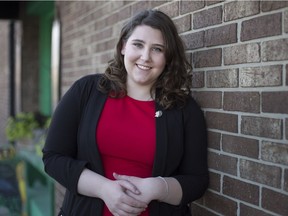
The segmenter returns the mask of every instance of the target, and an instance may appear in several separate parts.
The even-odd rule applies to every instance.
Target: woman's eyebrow
[[[134,42],[137,42],[145,44],[145,41],[144,40],[136,39],[131,40]],[[157,46],[159,46],[164,48],[166,47],[162,44],[156,44],[158,43],[152,45]]]

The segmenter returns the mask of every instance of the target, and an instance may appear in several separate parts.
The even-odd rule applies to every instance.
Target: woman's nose
[[[141,59],[145,61],[149,61],[150,59],[150,50],[148,49],[143,49],[141,55]]]

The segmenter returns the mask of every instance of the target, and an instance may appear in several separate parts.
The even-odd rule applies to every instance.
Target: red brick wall
[[[187,48],[187,55],[194,66],[193,95],[202,107],[207,119],[209,135],[209,156],[210,184],[209,189],[203,198],[193,203],[192,207],[193,215],[288,215],[288,70],[288,1],[201,1],[176,1],[170,2],[162,1],[129,1],[57,2],[60,11],[62,24],[62,89],[64,93],[76,79],[87,74],[103,72],[107,62],[113,55],[114,48],[122,23],[137,11],[146,8],[157,8],[167,13],[175,22]],[[58,203],[62,199],[57,198]]]

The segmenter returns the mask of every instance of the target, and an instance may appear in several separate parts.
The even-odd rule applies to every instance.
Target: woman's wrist
[[[156,177],[156,178],[158,182],[159,193],[158,194],[157,200],[161,202],[165,202],[165,201],[169,195],[169,185],[167,181],[164,177],[160,176]]]
[[[156,187],[157,199],[160,202],[164,202],[173,205],[179,205],[182,199],[183,194],[182,192],[182,188],[178,180],[172,177],[155,177],[157,183],[155,187]]]
[[[110,187],[111,189],[111,184],[109,184],[113,181],[111,180],[103,177],[103,179],[101,179],[101,185],[102,186],[98,187],[97,193],[96,191],[97,195],[97,197],[103,200],[104,200],[105,196],[106,195],[108,190],[109,190]]]

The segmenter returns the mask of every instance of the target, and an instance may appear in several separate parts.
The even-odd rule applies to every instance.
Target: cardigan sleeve
[[[183,110],[184,132],[184,151],[181,163],[178,171],[179,175],[174,176],[179,182],[182,188],[183,194],[182,199],[180,205],[186,205],[200,198],[204,193],[208,186],[208,176],[207,153],[207,136],[206,125],[204,115],[202,111],[195,101],[191,98],[186,106]]]
[[[77,137],[78,127],[80,120],[84,97],[86,92],[84,86],[86,86],[88,78],[82,79],[74,83],[72,86],[62,98],[53,114],[51,123],[48,132],[44,148],[43,149],[43,156],[44,168],[47,173],[66,188],[72,193],[77,193],[77,184],[81,173],[87,164],[87,161],[77,160]]]

